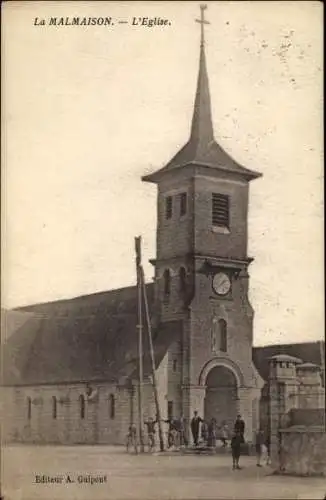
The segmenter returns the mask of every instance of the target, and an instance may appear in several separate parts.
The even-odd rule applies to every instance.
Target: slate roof
[[[2,328],[4,344],[2,352],[2,384],[7,385],[66,383],[105,380],[117,381],[126,376],[137,377],[137,291],[136,287],[128,287],[84,296],[71,299],[33,305],[5,312],[2,316]],[[305,363],[321,364],[320,342],[305,342],[307,343],[274,345],[253,348],[253,361],[259,373],[264,380],[268,380],[269,358],[281,354],[299,358]],[[153,336],[156,367],[160,363],[172,342],[181,339],[182,324],[178,321],[170,321],[153,329]],[[144,327],[144,374],[151,374],[147,329]],[[150,312],[154,312],[154,284],[146,284]]]
[[[181,149],[170,161],[167,165],[157,171],[147,175],[142,178],[144,181],[156,183],[160,181],[165,174],[180,168],[190,165],[204,166],[211,169],[210,175],[214,172],[225,172],[238,175],[247,180],[251,180],[261,176],[261,174],[252,170],[247,169],[238,163],[215,141],[212,120],[211,102],[204,44],[201,44],[200,49],[199,69],[190,138],[188,142]]]
[[[2,381],[4,385],[15,385],[103,380],[117,380],[125,376],[135,376],[137,371],[137,351],[138,341],[136,326],[138,322],[137,303],[137,287],[130,287],[54,302],[30,306],[10,311],[5,314],[5,330],[16,323],[17,327],[13,334],[7,333],[8,338],[4,346],[2,360]],[[153,331],[156,365],[162,360],[170,344],[180,337],[180,323],[171,321],[167,327],[162,327]],[[148,374],[151,370],[147,330],[144,326],[143,334],[144,364],[144,373]],[[153,284],[147,284],[147,291],[150,310],[153,310],[154,293]],[[25,320],[17,321],[25,315]],[[145,326],[145,317],[142,322]]]
[[[273,355],[269,360],[270,361],[272,360],[282,362],[290,362],[295,364],[299,364],[302,363],[302,360],[296,357],[291,356],[287,354],[275,354],[277,355]]]
[[[269,371],[268,358],[281,354],[298,358],[304,362],[302,363],[312,363],[322,366],[320,342],[305,342],[303,343],[281,344],[275,345],[271,345],[253,348],[253,360],[256,367],[263,379],[267,380]],[[325,343],[323,340],[323,348],[325,351]]]

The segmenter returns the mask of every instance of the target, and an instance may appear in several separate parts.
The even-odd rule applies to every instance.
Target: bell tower
[[[204,28],[208,23],[204,16],[207,7],[202,4],[199,22],[201,29],[198,79],[189,141],[167,165],[155,172],[143,177],[144,181],[157,184],[158,190],[157,207],[157,255],[154,264],[159,317],[161,322],[181,320],[182,328],[179,349],[172,348],[181,364],[179,388],[174,394],[180,394],[179,411],[190,418],[193,411],[197,410],[205,417],[232,422],[239,411],[247,422],[247,433],[253,430],[252,423],[258,404],[260,380],[252,362],[253,313],[248,297],[249,276],[248,268],[253,259],[247,255],[249,182],[262,175],[240,165],[215,141],[213,128],[211,104],[206,60]]]

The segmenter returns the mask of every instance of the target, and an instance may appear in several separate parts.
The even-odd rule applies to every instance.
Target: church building
[[[215,141],[205,49],[203,9],[202,11],[198,78],[189,140],[165,167],[141,178],[157,186],[157,202],[156,257],[151,261],[155,271],[154,281],[146,286],[152,325],[159,399],[162,418],[183,416],[189,423],[195,409],[205,421],[215,417],[220,425],[224,421],[232,427],[237,414],[241,414],[246,424],[245,439],[250,443],[260,424],[261,393],[267,379],[260,369],[266,362],[260,351],[256,368],[254,361],[253,336],[254,312],[249,300],[249,269],[253,259],[248,253],[248,220],[249,184],[262,175],[239,164]],[[46,443],[100,443],[123,444],[130,422],[138,423],[137,404],[138,365],[137,344],[137,287],[128,287],[66,300],[37,304],[9,311],[3,315],[7,337],[3,353],[3,383],[6,396],[6,440]],[[145,328],[144,335],[144,418],[155,417],[155,410],[148,342]],[[270,355],[281,352],[276,348]]]

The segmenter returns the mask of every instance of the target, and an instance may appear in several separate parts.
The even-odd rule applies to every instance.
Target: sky
[[[10,308],[28,304],[72,297],[135,284],[134,236],[142,235],[144,269],[148,281],[154,274],[149,260],[155,256],[156,207],[156,186],[141,182],[141,176],[164,166],[189,137],[199,59],[199,25],[193,21],[200,16],[198,2],[12,2],[3,5],[2,82],[2,306]],[[249,255],[255,259],[250,268],[250,300],[255,310],[254,341],[255,345],[319,340],[324,338],[323,223],[323,104],[322,3],[313,1],[239,2],[210,1],[207,9],[206,52],[216,141],[239,163],[264,175],[250,184],[249,229]],[[112,17],[114,26],[49,26],[49,17]],[[170,22],[165,26],[132,26],[133,17],[159,17]],[[46,20],[46,26],[35,25],[35,17]]]

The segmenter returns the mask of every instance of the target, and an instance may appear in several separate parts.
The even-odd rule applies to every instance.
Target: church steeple
[[[170,161],[166,166],[151,174],[142,177],[142,181],[157,183],[161,181],[163,177],[170,174],[177,169],[186,169],[189,167],[209,169],[209,175],[218,176],[221,174],[238,178],[240,177],[244,180],[249,181],[261,176],[261,174],[246,168],[238,163],[215,141],[214,136],[211,105],[205,49],[205,40],[204,25],[210,24],[204,17],[204,12],[208,7],[205,5],[201,5],[201,19],[197,20],[201,27],[199,69],[191,129],[190,137],[188,141],[182,148]]]
[[[201,5],[201,19],[195,21],[201,24],[200,58],[199,61],[199,69],[194,109],[192,121],[190,141],[198,148],[207,148],[210,142],[214,141],[214,134],[212,120],[211,105],[208,76],[206,63],[205,46],[204,25],[210,23],[204,19],[204,12],[207,7],[206,5]]]

